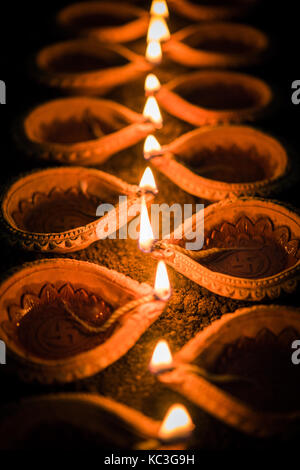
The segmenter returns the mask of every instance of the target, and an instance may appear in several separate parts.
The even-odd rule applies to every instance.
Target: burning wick
[[[169,371],[173,369],[173,360],[171,352],[167,342],[164,340],[160,340],[157,344],[153,352],[151,360],[149,364],[149,369],[151,373],[157,375]]]
[[[152,249],[154,241],[154,236],[152,228],[150,222],[145,198],[143,195],[141,205],[140,224],[139,243],[139,247],[143,252],[148,253],[152,251]]]
[[[153,122],[157,128],[161,128],[163,122],[160,110],[157,102],[155,97],[151,96],[149,98],[148,96],[143,112],[143,116]]]
[[[162,59],[162,52],[161,45],[159,41],[151,40],[153,41],[148,42],[148,44],[146,50],[146,59],[150,62],[154,64],[160,64]]]
[[[139,187],[143,192],[149,192],[153,194],[157,194],[158,192],[154,178],[153,174],[150,168],[148,167],[147,167],[144,172],[140,182]]]
[[[152,3],[150,11],[150,14],[154,16],[154,15],[161,16],[165,18],[167,18],[169,15],[168,7],[166,1],[162,0],[153,0]]]
[[[187,410],[183,405],[179,404],[174,404],[168,411],[158,432],[158,436],[160,440],[164,442],[177,441],[189,438],[191,434],[195,427],[189,414]]]
[[[147,42],[154,41],[160,41],[158,42],[166,41],[170,39],[170,32],[168,28],[167,24],[164,18],[159,16],[155,16],[151,18],[148,30],[147,37]]]
[[[165,263],[163,263],[165,262],[161,260],[158,262],[156,276],[154,287],[155,294],[158,299],[165,301],[169,299],[171,295],[171,288]]]
[[[154,93],[158,92],[161,86],[161,85],[157,77],[153,74],[148,74],[145,81],[145,90],[146,96],[156,94]]]
[[[149,135],[146,139],[144,145],[143,154],[144,152],[144,157],[147,161],[148,160],[155,156],[161,156],[163,153],[160,145],[158,141],[153,135]]]

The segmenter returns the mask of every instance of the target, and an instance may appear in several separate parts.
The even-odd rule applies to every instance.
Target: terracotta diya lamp
[[[156,95],[157,100],[164,109],[171,114],[197,127],[208,124],[213,125],[221,123],[239,123],[245,121],[252,121],[264,115],[273,98],[272,91],[266,83],[259,79],[249,75],[234,72],[220,71],[200,71],[181,76],[162,86]]]
[[[141,77],[153,67],[144,57],[138,55],[121,45],[108,44],[99,46],[99,42],[94,39],[84,38],[54,44],[43,49],[36,55],[35,71],[35,75],[38,81],[50,87],[56,88],[65,93],[70,94],[95,95],[103,95],[115,87],[132,81]]]
[[[199,2],[191,0],[168,0],[168,4],[171,10],[175,11],[178,14],[185,17],[190,20],[195,22],[202,21],[210,21],[228,19],[239,18],[245,16],[257,2],[257,0],[202,0]]]
[[[266,196],[280,190],[289,183],[290,164],[287,152],[277,140],[264,133],[248,127],[231,125],[233,126],[208,127],[194,130],[180,137],[164,147],[160,151],[157,146],[151,154],[151,143],[150,138],[145,142],[145,146],[150,145],[149,150],[145,152],[145,158],[150,158],[151,164],[177,185],[189,193],[209,201],[218,201],[226,197],[259,195]]]
[[[24,177],[12,184],[1,200],[2,221],[7,231],[9,242],[19,244],[23,249],[36,251],[64,253],[77,251],[85,248],[100,238],[99,230],[104,230],[107,236],[120,228],[134,217],[129,209],[135,206],[140,207],[143,197],[142,192],[138,186],[130,185],[116,177],[98,170],[79,167],[63,167],[34,172]],[[97,207],[103,203],[108,204],[117,209],[102,216],[97,216]],[[150,203],[153,197],[149,190],[144,196],[146,202]],[[119,196],[127,196],[127,201],[119,201]],[[123,219],[127,214],[127,221]]]
[[[162,422],[156,421],[131,408],[106,397],[92,394],[76,393],[58,394],[24,399],[19,403],[11,403],[1,408],[0,438],[0,450],[35,450],[40,448],[53,450],[59,448],[66,450],[73,450],[76,445],[85,450],[95,448],[99,449],[164,450],[186,450],[186,442],[194,427],[187,410],[180,404],[172,405]],[[109,457],[111,464],[120,464],[120,457],[113,455]]]
[[[186,241],[195,238],[194,232],[196,227],[196,215],[184,223],[191,229],[182,228],[170,235],[170,240],[164,240],[157,243],[153,255],[162,258],[178,272],[214,293],[230,298],[257,301],[267,298],[273,299],[279,297],[282,291],[289,293],[295,290],[300,276],[300,252],[299,248],[300,232],[300,216],[286,207],[272,201],[255,198],[236,198],[222,201],[211,205],[204,209],[204,242],[202,250],[194,251],[185,249]],[[179,233],[185,234],[180,239]]]
[[[98,448],[103,449],[133,449],[142,440],[155,438],[159,428],[159,423],[128,407],[109,398],[92,394],[67,393],[43,396],[21,400],[18,404],[13,403],[5,406],[1,411],[0,435],[1,435],[0,449],[5,450],[19,449],[28,450],[63,448],[65,450],[74,450],[75,445],[82,449]]]
[[[149,14],[145,11],[135,6],[119,2],[95,1],[76,3],[68,6],[59,12],[57,16],[57,25],[64,31],[73,35],[80,35],[92,37],[102,42],[115,43],[124,43],[136,40],[146,35],[149,23]]]
[[[0,337],[5,341],[12,370],[17,372],[21,379],[28,381],[38,380],[43,383],[68,382],[96,374],[123,356],[136,342],[143,333],[162,313],[165,303],[154,296],[152,288],[147,284],[141,284],[115,271],[87,262],[59,258],[51,260],[42,260],[23,267],[0,285]]]
[[[300,337],[300,310],[292,307],[259,305],[251,308],[239,309],[233,314],[224,316],[199,333],[178,352],[174,355],[173,362],[169,367],[169,371],[163,372],[158,376],[160,380],[218,419],[240,431],[259,437],[264,437],[287,431],[294,422],[300,418],[299,398],[300,370],[292,362],[292,343]]]
[[[163,45],[163,52],[173,61],[185,66],[197,68],[216,67],[233,67],[248,66],[260,62],[263,58],[268,46],[268,39],[266,35],[260,31],[250,26],[232,23],[210,23],[190,26],[173,34],[170,40]]]
[[[75,97],[51,101],[37,107],[27,115],[18,127],[16,134],[17,140],[21,147],[28,153],[43,159],[71,165],[95,165],[103,163],[112,155],[133,145],[155,130],[155,126],[150,122],[146,122],[143,116],[117,103],[111,101],[85,97]]]

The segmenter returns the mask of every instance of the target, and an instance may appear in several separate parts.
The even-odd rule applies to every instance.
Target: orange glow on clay
[[[157,193],[157,188],[153,174],[150,168],[151,167],[147,167],[144,172],[139,185],[140,189],[154,193]]]
[[[161,128],[163,123],[162,117],[159,106],[155,97],[151,96],[149,98],[148,96],[143,112],[143,116],[148,119],[155,124],[157,128]]]
[[[140,218],[140,224],[139,243],[139,247],[142,251],[147,253],[151,252],[154,241],[154,236],[153,232],[149,218],[146,202],[144,197],[142,197],[141,209]]]
[[[191,434],[195,427],[189,414],[187,410],[183,405],[179,404],[174,404],[168,411],[163,421],[158,433],[159,437],[162,441],[176,441],[182,439],[187,439]]]
[[[148,42],[146,50],[146,59],[151,63],[156,64],[160,64],[162,59],[162,50],[160,42],[155,40],[153,40]]]
[[[173,365],[173,360],[172,355],[167,342],[164,340],[160,340],[157,344],[153,352],[151,360],[149,364],[149,369],[151,373],[155,374],[159,374],[171,370]]]

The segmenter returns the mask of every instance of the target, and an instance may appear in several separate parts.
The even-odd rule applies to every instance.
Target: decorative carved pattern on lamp
[[[134,205],[140,206],[142,199],[139,187],[127,183],[116,177],[98,170],[79,167],[61,167],[34,172],[18,180],[10,186],[3,196],[1,206],[2,222],[6,230],[8,242],[19,244],[23,249],[36,251],[66,253],[80,250],[99,240],[98,228],[100,223],[103,228],[107,222],[107,236],[120,228],[119,219],[120,210],[126,211],[128,222],[136,215],[130,215],[130,208]],[[96,213],[98,206],[103,203],[111,204],[116,207],[116,211],[111,211],[102,217],[98,217]],[[118,199],[121,194],[128,197],[125,205],[121,207]],[[154,196],[149,191],[145,196],[146,202],[150,203]]]
[[[66,301],[89,325],[100,325],[108,319],[113,311],[133,300],[149,295],[153,289],[147,284],[141,284],[115,271],[87,262],[59,258],[54,260],[43,260],[26,265],[5,280],[0,287],[0,336],[6,343],[10,358],[9,365],[23,380],[30,381],[37,380],[44,383],[72,381],[95,374],[120,358],[132,347],[141,335],[162,313],[165,302],[153,299],[140,304],[122,316],[104,333],[90,333],[69,315],[64,306]]]
[[[162,258],[176,270],[195,282],[216,294],[235,299],[258,301],[268,298],[273,299],[279,297],[283,291],[290,293],[294,291],[300,278],[300,218],[298,214],[290,209],[273,201],[253,198],[228,199],[212,205],[204,209],[205,230],[204,235],[204,247],[200,253],[205,254],[205,250],[212,248],[220,249],[219,253],[215,252],[197,261],[194,256],[195,252],[187,253],[179,249],[185,246],[185,239],[175,240],[171,233],[171,241],[165,240],[165,246],[154,251],[152,255]]]

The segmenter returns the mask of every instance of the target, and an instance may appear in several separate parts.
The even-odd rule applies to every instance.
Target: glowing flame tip
[[[145,89],[146,93],[155,93],[158,91],[159,91],[161,85],[156,75],[152,74],[148,74],[145,81]]]
[[[146,191],[149,191],[155,193],[157,192],[157,189],[154,177],[150,167],[147,167],[144,172],[139,185],[140,188]]]
[[[160,64],[160,63],[162,59],[162,51],[160,42],[155,40],[151,40],[150,42],[149,40],[146,50],[146,58],[150,63],[155,64]]]
[[[139,247],[142,251],[147,253],[151,252],[154,240],[154,236],[153,232],[149,218],[146,202],[144,197],[142,197],[141,207],[140,220],[139,246]]]
[[[161,300],[165,300],[164,301],[168,300],[171,295],[171,288],[168,275],[166,266],[164,262],[165,261],[160,260],[158,263],[157,267],[155,283],[154,288],[156,296]]]
[[[153,352],[151,360],[149,366],[150,371],[154,374],[158,374],[171,369],[172,368],[173,360],[172,355],[167,342],[164,340],[160,340],[157,344]]]
[[[170,32],[166,22],[164,18],[160,16],[153,16],[150,21],[147,36],[147,42],[152,41],[160,41],[160,42],[169,40],[170,38]]]
[[[167,4],[165,0],[153,0],[152,3],[150,11],[150,14],[153,15],[165,17],[165,18],[169,16],[169,13]]]
[[[194,428],[194,425],[190,416],[187,410],[183,405],[179,404],[174,404],[168,411],[165,417],[159,430],[159,438],[164,441],[168,441],[180,439],[185,439],[189,437]]]
[[[150,96],[149,98],[148,96],[143,112],[143,116],[153,122],[157,127],[161,127],[162,125],[162,117],[156,98],[152,96]]]

